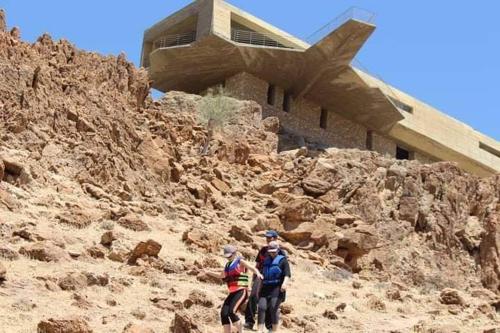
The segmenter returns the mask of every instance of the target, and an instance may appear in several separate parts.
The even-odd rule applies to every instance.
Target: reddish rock
[[[223,194],[226,194],[230,192],[231,191],[231,187],[225,182],[217,178],[213,178],[211,182],[212,186],[213,186],[219,191]]]
[[[465,301],[462,296],[461,297],[459,293],[456,289],[446,288],[441,291],[440,295],[439,300],[442,304],[451,305],[465,305]]]
[[[159,243],[155,241],[150,239],[145,242],[141,242],[138,244],[136,246],[132,251],[129,256],[129,261],[128,259],[129,264],[135,264],[138,258],[140,258],[143,256],[148,256],[157,257],[162,247]]]
[[[135,231],[149,231],[151,230],[149,226],[137,216],[134,214],[129,214],[121,218],[116,222],[120,225],[125,228]]]
[[[40,322],[37,327],[37,332],[40,333],[93,333],[93,331],[85,320],[77,317],[78,318],[60,319],[55,319],[51,318]]]
[[[55,245],[47,241],[39,242],[25,246],[19,250],[20,254],[27,256],[31,259],[48,262],[57,262],[67,260],[70,258],[67,252]]]
[[[173,333],[202,333],[202,332],[198,326],[198,325],[193,322],[193,321],[186,312],[185,312],[180,311],[175,313],[175,316],[171,324],[170,328],[170,332]]]
[[[118,236],[116,232],[112,231],[107,231],[101,236],[101,240],[100,243],[104,246],[108,247],[112,245],[113,241],[117,240],[118,238]]]
[[[302,189],[303,187],[305,193],[314,197],[317,197],[322,195],[329,191],[331,189],[331,185],[329,182],[316,178],[312,177],[308,177],[302,181]]]

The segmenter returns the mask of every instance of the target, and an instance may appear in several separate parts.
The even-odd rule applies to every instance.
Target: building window
[[[388,96],[389,98],[393,103],[396,107],[404,111],[409,113],[413,113],[413,107],[397,99],[390,96]]]
[[[275,86],[270,84],[268,88],[267,97],[267,103],[270,105],[275,105],[276,93],[276,91]]]
[[[499,158],[500,158],[500,151],[488,145],[483,143],[484,142],[480,142],[479,145],[480,149],[484,150],[493,155]]]
[[[328,110],[323,108],[321,109],[320,120],[320,128],[325,129],[327,128],[328,116]]]
[[[414,159],[414,155],[413,152],[399,146],[397,146],[396,149],[396,159],[401,160],[410,160]]]
[[[287,92],[284,93],[283,104],[283,111],[288,112],[290,112],[291,111],[292,97],[291,93]]]
[[[373,151],[373,131],[369,130],[368,130],[366,134],[366,149],[371,151],[372,149]]]

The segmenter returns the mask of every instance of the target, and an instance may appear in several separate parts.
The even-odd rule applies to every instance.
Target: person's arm
[[[225,275],[223,271],[221,272],[213,272],[206,269],[203,270],[203,272],[207,275],[216,278],[220,279],[224,279]]]
[[[291,272],[289,264],[287,258],[283,259],[280,265],[284,276],[284,278],[283,282],[281,286],[281,291],[286,291],[289,282],[291,277]]]
[[[246,261],[242,259],[240,262],[242,265],[255,274],[258,278],[262,280],[263,278],[262,274],[261,274],[257,268]]]

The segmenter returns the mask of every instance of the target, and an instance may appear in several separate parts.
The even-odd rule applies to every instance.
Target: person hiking
[[[268,245],[267,256],[263,263],[262,271],[263,275],[262,285],[258,305],[258,328],[260,333],[265,333],[265,327],[266,315],[270,316],[272,327],[271,333],[278,332],[279,326],[279,322],[280,304],[285,300],[287,287],[291,276],[290,267],[286,256],[279,254],[280,247],[277,241],[271,241]]]
[[[222,306],[220,315],[224,333],[231,333],[233,326],[237,328],[239,333],[241,333],[243,328],[240,320],[237,314],[236,314],[241,305],[245,302],[248,296],[249,277],[246,270],[252,271],[257,279],[262,279],[263,277],[259,270],[243,259],[241,255],[238,252],[236,247],[232,245],[226,245],[223,250],[224,254],[228,261],[223,271],[219,273],[204,271],[209,275],[221,279],[226,282],[229,292]]]
[[[261,280],[254,278],[252,282],[252,286],[247,305],[245,312],[245,323],[244,328],[252,330],[255,324],[255,316],[257,312],[257,306],[259,298],[259,293],[261,286]],[[256,266],[258,270],[262,273],[263,262],[267,256],[268,245],[261,247],[258,253],[256,259]],[[277,241],[279,234],[274,230],[268,230],[264,235],[266,239],[267,244],[273,241]],[[269,330],[272,328],[271,317],[269,314],[266,318],[266,326]],[[286,257],[287,255],[285,251],[280,248],[278,253]]]

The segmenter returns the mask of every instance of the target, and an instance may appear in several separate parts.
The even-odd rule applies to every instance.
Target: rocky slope
[[[289,252],[294,277],[283,313],[286,332],[496,332],[500,302],[500,175],[484,180],[465,173],[450,163],[422,165],[414,161],[396,161],[371,152],[331,149],[313,152],[305,148],[277,153],[279,124],[276,118],[261,119],[261,109],[255,102],[239,101],[238,117],[213,138],[208,157],[198,154],[208,133],[197,123],[196,106],[201,96],[173,92],[156,102],[149,97],[148,75],[127,62],[124,56],[106,57],[79,50],[66,41],[54,41],[46,34],[32,45],[21,41],[19,28],[6,33],[0,21],[0,281],[1,332],[61,332],[218,332],[218,307],[225,294],[224,286],[201,273],[201,266],[217,269],[221,264],[220,247],[229,242],[237,244],[244,255],[251,259],[262,242],[261,231],[271,227],[280,231],[283,245]]]

